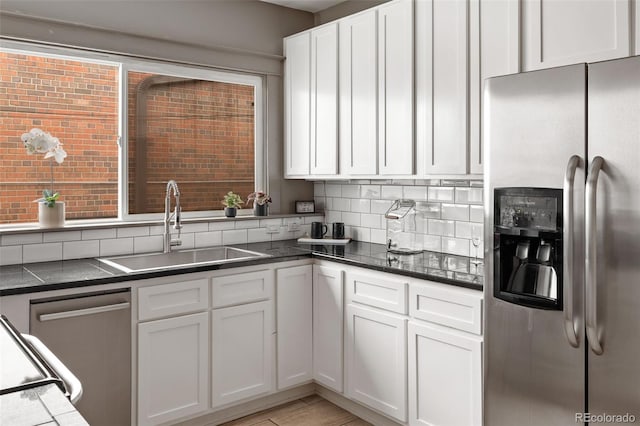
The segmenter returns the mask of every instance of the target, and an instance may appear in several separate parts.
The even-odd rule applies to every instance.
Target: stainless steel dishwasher
[[[129,425],[131,421],[131,299],[130,288],[34,300],[30,301],[30,333],[41,339],[78,378],[83,386],[83,396],[75,406],[92,426],[110,426]]]

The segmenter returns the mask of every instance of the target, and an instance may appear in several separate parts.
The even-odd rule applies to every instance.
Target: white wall
[[[294,199],[312,199],[314,185],[303,181],[287,181],[283,179],[282,150],[283,146],[282,37],[313,27],[314,18],[313,14],[254,0],[153,0],[1,0],[0,5],[0,47],[2,39],[14,39],[49,43],[123,54],[147,57],[253,72],[265,76],[267,84],[267,127],[269,191],[274,200],[271,213],[288,213],[294,211]]]

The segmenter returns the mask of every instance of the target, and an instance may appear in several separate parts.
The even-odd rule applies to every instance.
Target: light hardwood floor
[[[314,395],[300,399],[248,416],[226,423],[220,426],[373,426],[361,419],[324,399],[317,395]]]

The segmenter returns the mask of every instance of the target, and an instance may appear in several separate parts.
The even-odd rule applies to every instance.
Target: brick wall
[[[0,149],[2,153],[0,164],[0,223],[29,222],[37,221],[37,205],[31,201],[42,196],[42,190],[50,187],[50,159],[44,160],[44,154],[27,155],[19,136],[34,127],[38,127],[60,139],[69,156],[62,164],[54,166],[55,190],[61,192],[61,199],[67,203],[67,218],[113,217],[117,216],[117,170],[118,164],[116,138],[117,134],[117,67],[0,52]]]
[[[233,191],[245,198],[254,188],[254,95],[252,86],[188,79],[171,79],[144,73],[130,72],[128,77],[129,139],[129,211],[133,213],[164,212],[164,198],[166,183],[171,178],[178,182],[181,192],[181,203],[184,210],[217,210],[222,208],[221,200],[228,191]],[[142,152],[146,152],[145,159],[138,158],[139,138],[145,138]],[[136,197],[143,201],[136,204]],[[140,176],[141,170],[147,176]]]

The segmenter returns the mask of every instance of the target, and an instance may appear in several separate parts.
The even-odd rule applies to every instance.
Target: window
[[[51,163],[40,154],[27,155],[19,136],[36,126],[60,139],[68,156],[61,165],[54,165],[55,189],[66,203],[67,219],[117,218],[124,219],[156,219],[163,213],[166,182],[174,178],[180,186],[184,217],[221,215],[223,195],[232,190],[244,198],[256,189],[267,189],[262,141],[262,79],[258,76],[105,55],[83,54],[83,57],[46,53],[30,51],[0,50],[0,146],[4,150],[0,162],[0,224],[37,222],[37,205],[31,202],[40,197],[42,190],[50,187]]]

